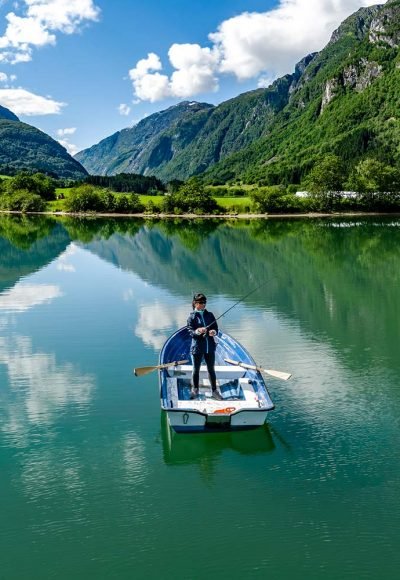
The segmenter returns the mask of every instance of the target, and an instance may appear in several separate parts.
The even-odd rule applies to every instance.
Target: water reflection
[[[55,355],[43,352],[35,352],[30,337],[14,335],[7,339],[0,336],[0,365],[4,365],[8,376],[8,388],[3,387],[1,391],[2,402],[1,411],[1,430],[8,439],[18,446],[25,445],[30,429],[34,427],[49,429],[57,420],[60,412],[64,411],[68,405],[86,406],[90,402],[94,388],[94,376],[79,374],[71,363],[58,364]]]
[[[169,304],[170,300],[166,299],[161,303],[159,300],[144,304],[139,305],[139,314],[137,323],[135,329],[135,334],[147,345],[154,348],[157,352],[160,350],[167,339],[172,329],[181,327],[186,321],[189,311],[189,305],[185,306],[184,305],[178,306]]]
[[[40,284],[17,283],[13,288],[0,293],[0,311],[7,313],[22,312],[41,304],[49,303],[53,300],[62,296],[63,295],[59,286],[58,285]]]
[[[194,464],[198,466],[204,479],[212,479],[214,473],[220,457],[229,450],[245,455],[253,455],[270,453],[276,448],[268,425],[253,430],[243,431],[224,431],[215,433],[177,434],[169,427],[166,413],[161,412],[161,431],[164,462],[169,465],[187,465]]]

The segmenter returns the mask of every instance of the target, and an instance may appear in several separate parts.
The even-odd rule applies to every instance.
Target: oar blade
[[[176,366],[185,364],[190,361],[186,360],[182,360],[180,361],[175,361],[168,363],[163,364],[161,365],[142,367],[134,368],[133,373],[134,371],[134,375],[138,377],[143,376],[152,372],[155,370],[160,369],[167,368],[171,366]]]
[[[292,375],[289,373],[287,373],[270,369],[263,369],[264,372],[275,378],[277,378],[285,381],[289,380]]]
[[[277,371],[272,369],[263,369],[263,368],[251,365],[237,361],[231,359],[225,358],[225,362],[235,365],[240,366],[244,368],[252,370],[256,370],[267,373],[271,376],[285,381],[289,380],[292,375],[290,373],[286,373],[281,371]]]
[[[138,377],[143,376],[150,373],[158,368],[157,366],[150,366],[152,367],[147,366],[149,367],[144,367],[134,368],[133,373],[134,371],[134,375]]]

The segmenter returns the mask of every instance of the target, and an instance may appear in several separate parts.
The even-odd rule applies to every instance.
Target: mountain
[[[156,174],[156,169],[169,161],[173,155],[167,135],[173,133],[179,122],[186,122],[187,131],[190,132],[191,119],[196,119],[192,130],[193,134],[198,130],[198,126],[203,124],[213,106],[204,103],[184,102],[152,115],[145,118],[132,128],[128,128],[114,134],[92,147],[78,153],[75,157],[91,174],[102,175],[113,175],[120,173]],[[191,140],[189,135],[186,140]]]
[[[236,181],[265,184],[280,183],[299,183],[321,155],[332,153],[341,157],[347,166],[348,171],[360,160],[367,157],[375,157],[388,164],[397,165],[400,161],[400,0],[391,0],[384,5],[363,8],[344,21],[334,33],[329,43],[307,66],[289,98],[288,103],[276,117],[267,134],[244,149],[217,164],[208,171],[206,178],[209,183]]]
[[[92,174],[111,175],[122,172],[129,172],[155,175],[164,180],[185,179],[191,175],[203,172],[214,163],[251,143],[264,133],[276,114],[286,105],[289,96],[305,68],[315,55],[310,55],[301,61],[296,67],[294,74],[284,76],[267,89],[260,89],[243,94],[216,107],[206,104],[184,102],[159,113],[147,117],[131,129],[126,129],[105,139],[98,144],[77,154],[75,158]]]
[[[0,105],[0,120],[4,120],[2,119],[14,121],[19,121],[18,117],[8,109]]]
[[[154,175],[164,180],[185,179],[192,175],[204,173],[207,183],[245,182],[265,184],[282,182],[299,183],[321,154],[332,153],[340,155],[349,167],[365,156],[374,156],[393,165],[400,161],[400,131],[398,114],[400,102],[400,0],[390,0],[385,4],[361,9],[344,21],[323,50],[305,57],[296,67],[294,73],[278,79],[270,87],[249,92],[216,106],[192,103],[183,103],[149,117],[131,129],[126,129],[75,156],[90,173],[113,174],[123,171]]]
[[[63,178],[80,179],[87,175],[86,170],[70,155],[62,145],[40,130],[30,125],[21,122],[16,115],[4,107],[0,107],[0,173],[11,174],[21,170],[33,170],[48,173]]]

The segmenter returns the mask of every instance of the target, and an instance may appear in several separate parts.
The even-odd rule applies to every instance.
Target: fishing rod
[[[205,327],[206,330],[221,318],[226,315],[229,311],[236,307],[238,304],[242,302],[248,297],[264,286],[269,282],[267,280],[260,285],[256,288],[251,291],[244,296],[222,314],[215,319],[215,321],[214,321]]]

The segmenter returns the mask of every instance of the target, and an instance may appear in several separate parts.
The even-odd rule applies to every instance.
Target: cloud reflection
[[[72,242],[63,253],[59,257],[57,261],[57,270],[61,271],[70,272],[75,272],[76,270],[75,266],[67,262],[71,256],[77,253],[78,247]]]
[[[154,348],[156,350],[160,350],[165,342],[172,332],[185,325],[190,309],[187,305],[177,307],[166,302],[161,303],[157,301],[153,303],[140,306],[139,311],[139,318],[135,330],[135,334],[147,345]]]
[[[63,296],[60,287],[56,285],[38,284],[33,284],[17,283],[14,287],[0,294],[0,311],[9,313],[18,312],[22,312],[41,304],[50,302],[56,298]]]
[[[19,441],[29,430],[33,426],[48,427],[55,423],[59,412],[63,410],[67,405],[86,405],[90,402],[94,384],[94,377],[90,375],[80,375],[71,364],[67,363],[62,365],[57,364],[54,354],[50,354],[33,351],[30,337],[14,336],[7,340],[0,336],[0,364],[5,365],[9,380],[10,390],[2,390],[2,419],[0,428],[6,435]]]

